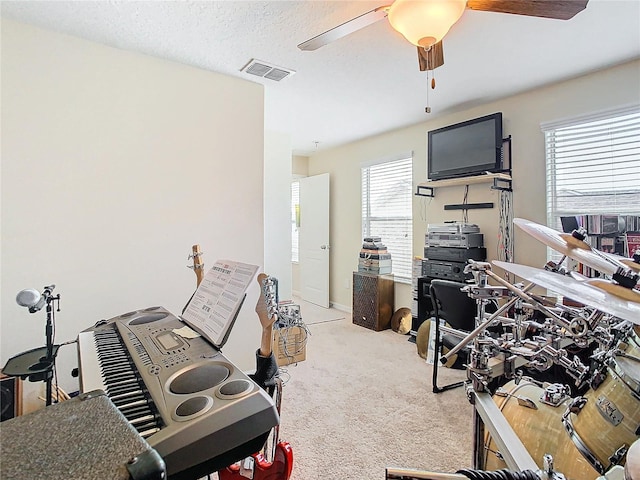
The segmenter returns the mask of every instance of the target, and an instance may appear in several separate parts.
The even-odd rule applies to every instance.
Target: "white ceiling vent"
[[[280,81],[283,79],[295,74],[295,71],[281,67],[276,66],[256,59],[251,59],[241,70],[243,72],[276,81]]]

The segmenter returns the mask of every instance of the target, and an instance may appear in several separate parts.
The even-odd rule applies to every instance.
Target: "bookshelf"
[[[628,258],[632,257],[636,251],[640,251],[640,215],[596,214],[589,215],[577,215],[573,217],[563,217],[563,228],[566,232],[564,223],[566,218],[575,219],[576,225],[585,229],[587,234],[586,242],[595,250],[613,254]],[[577,264],[578,272],[588,277],[598,276],[598,272],[584,264]]]
[[[614,253],[623,256],[628,257],[632,256],[636,249],[640,248],[640,215],[596,214],[590,215],[579,215],[575,216],[575,220],[579,226],[585,229],[587,234],[589,243],[592,248],[608,253]]]

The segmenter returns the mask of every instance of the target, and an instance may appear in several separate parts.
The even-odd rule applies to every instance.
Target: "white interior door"
[[[300,216],[299,239],[299,256],[300,286],[302,299],[325,308],[329,308],[329,173],[300,179]]]

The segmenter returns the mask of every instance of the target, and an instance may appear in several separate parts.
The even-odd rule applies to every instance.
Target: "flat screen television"
[[[495,173],[503,170],[502,161],[502,112],[489,115],[448,126],[428,132],[428,180],[436,180],[466,176],[478,175],[487,172]]]

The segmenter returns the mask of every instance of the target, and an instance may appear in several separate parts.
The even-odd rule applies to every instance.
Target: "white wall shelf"
[[[493,183],[491,189],[506,191],[512,191],[512,179],[510,175],[505,173],[490,173],[481,175],[455,178],[431,181],[423,182],[417,185],[415,195],[422,196],[435,197],[435,189],[455,186],[488,183]]]

